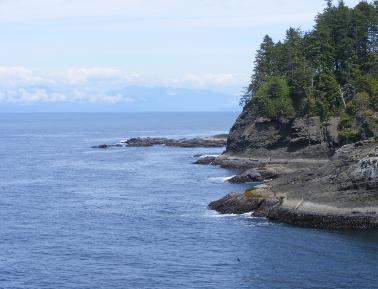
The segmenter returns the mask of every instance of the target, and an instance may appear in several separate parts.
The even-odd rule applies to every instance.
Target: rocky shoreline
[[[250,212],[253,216],[266,218],[270,220],[299,226],[326,229],[378,229],[378,144],[376,140],[370,139],[352,144],[346,145],[337,150],[334,156],[329,159],[268,159],[246,158],[235,155],[225,154],[218,157],[209,157],[200,159],[195,163],[216,165],[227,168],[239,169],[241,173],[228,181],[234,183],[268,181],[242,193],[232,193],[216,201],[209,204],[209,208],[223,214],[241,214]]]
[[[210,204],[209,208],[222,213],[245,213],[250,212],[254,215],[285,223],[306,227],[330,229],[378,229],[378,125],[357,125],[358,119],[351,120],[352,125],[359,129],[358,139],[347,138],[342,132],[345,118],[336,115],[323,120],[318,116],[300,116],[289,118],[279,117],[273,118],[261,117],[255,105],[248,103],[231,128],[227,141],[226,151],[218,157],[205,157],[197,160],[195,164],[212,165],[238,170],[239,174],[229,179],[230,183],[251,183],[252,189],[243,192],[231,194]],[[378,123],[378,113],[376,112],[369,117],[371,124]],[[263,186],[254,187],[258,182]]]
[[[222,214],[239,214],[250,213],[254,216],[267,218],[274,221],[305,227],[328,229],[378,229],[378,143],[376,138],[371,138],[366,140],[342,146],[334,152],[333,156],[329,158],[322,154],[316,158],[305,155],[292,154],[282,149],[272,151],[271,156],[267,154],[260,154],[260,150],[245,152],[227,150],[219,156],[199,156],[193,164],[204,165],[211,165],[237,170],[239,174],[226,181],[234,184],[251,183],[252,188],[244,192],[231,193],[220,199],[209,204],[209,209],[214,210]],[[116,144],[105,144],[93,147],[103,149],[114,147],[148,147],[156,145],[162,145],[176,147],[222,147],[230,145],[230,139],[226,134],[208,137],[188,139],[147,138],[132,138]]]

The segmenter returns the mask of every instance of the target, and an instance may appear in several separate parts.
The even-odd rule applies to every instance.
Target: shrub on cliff
[[[259,114],[263,116],[271,118],[280,117],[293,117],[295,113],[290,95],[289,87],[287,81],[281,78],[273,77],[266,83],[262,85],[256,94],[251,103],[256,106]]]
[[[345,128],[347,129],[340,130],[338,135],[339,135],[340,142],[343,144],[345,144],[357,141],[359,140],[361,136],[361,132],[358,130],[351,128]]]

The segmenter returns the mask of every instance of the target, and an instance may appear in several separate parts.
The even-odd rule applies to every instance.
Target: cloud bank
[[[137,73],[127,74],[118,69],[106,67],[76,68],[70,68],[64,71],[46,75],[38,73],[24,67],[0,67],[0,106],[5,104],[24,105],[31,105],[43,103],[57,104],[62,103],[88,103],[97,104],[101,103],[114,104],[119,103],[128,104],[133,107],[147,107],[149,103],[161,102],[160,106],[174,102],[183,103],[190,97],[190,93],[195,94],[202,90],[202,102],[215,101],[217,93],[212,90],[219,91],[228,87],[239,86],[249,77],[241,73],[222,73],[188,74],[172,79],[161,79],[142,75]],[[219,105],[230,108],[237,108],[238,95],[217,92],[221,97]],[[179,87],[188,87],[191,89],[183,89]],[[205,98],[209,95],[209,99]]]

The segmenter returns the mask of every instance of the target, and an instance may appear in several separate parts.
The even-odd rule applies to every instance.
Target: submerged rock
[[[112,147],[122,147],[122,145],[120,144],[109,144],[111,145],[106,144],[102,144],[97,146],[92,146],[92,148],[106,149]]]

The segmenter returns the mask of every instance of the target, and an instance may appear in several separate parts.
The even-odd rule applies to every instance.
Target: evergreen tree
[[[252,75],[250,84],[241,101],[242,105],[250,104],[256,107],[258,112],[263,116],[270,117],[316,115],[325,120],[331,116],[344,115],[359,117],[373,114],[360,112],[364,109],[377,112],[378,106],[378,1],[370,2],[362,1],[353,8],[347,7],[343,1],[338,1],[338,6],[334,5],[332,0],[326,0],[327,8],[316,17],[314,29],[306,33],[294,28],[289,28],[283,42],[274,43],[269,36],[265,37],[256,55],[254,71]]]
[[[259,50],[257,52],[255,60],[255,68],[254,73],[251,78],[251,82],[248,88],[241,101],[241,104],[244,105],[249,102],[251,98],[267,80],[275,74],[277,70],[277,66],[275,62],[275,44],[270,36],[266,35],[264,38]]]

